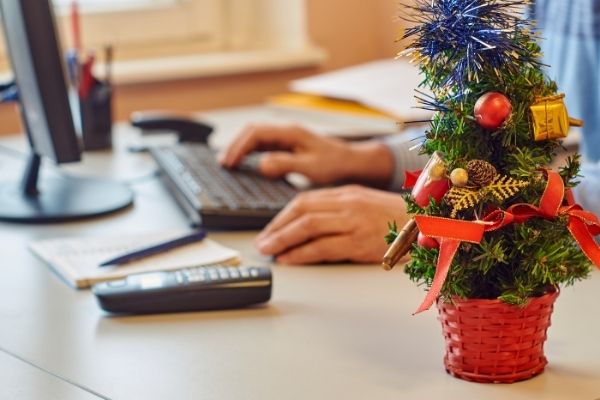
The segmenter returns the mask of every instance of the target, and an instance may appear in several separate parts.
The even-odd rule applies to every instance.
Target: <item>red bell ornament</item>
[[[493,130],[498,128],[505,122],[512,112],[512,106],[509,99],[504,94],[497,92],[488,92],[481,96],[476,102],[474,108],[474,116],[478,124],[485,129]]]
[[[420,231],[417,237],[417,244],[421,247],[428,249],[432,249],[439,248],[439,242],[435,239],[431,237],[423,235]]]

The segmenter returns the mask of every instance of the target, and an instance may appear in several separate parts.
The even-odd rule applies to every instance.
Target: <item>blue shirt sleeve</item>
[[[427,155],[420,155],[419,150],[425,128],[415,128],[398,135],[390,136],[383,139],[383,143],[388,147],[392,154],[394,159],[394,170],[392,179],[389,190],[398,191],[401,189],[404,182],[404,175],[405,171],[410,171],[419,170],[423,168],[429,158]]]

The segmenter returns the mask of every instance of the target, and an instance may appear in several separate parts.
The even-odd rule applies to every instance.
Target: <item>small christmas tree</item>
[[[563,195],[578,183],[579,155],[570,157],[559,171],[560,183],[546,169],[560,147],[559,138],[566,136],[569,124],[579,123],[569,118],[555,83],[544,77],[540,60],[540,50],[529,21],[522,18],[520,13],[527,2],[515,0],[417,0],[408,18],[417,25],[407,30],[403,38],[413,40],[403,53],[418,62],[424,80],[422,84],[430,89],[432,95],[418,94],[423,107],[436,111],[422,146],[422,152],[442,158],[429,171],[428,181],[446,181],[449,189],[438,202],[433,196],[426,196],[426,201],[417,202],[414,193],[405,197],[409,213],[447,219],[436,221],[447,228],[431,229],[431,219],[417,217],[421,238],[412,248],[412,258],[406,269],[411,279],[429,287],[440,283],[439,259],[450,257],[449,274],[437,291],[446,299],[453,297],[499,299],[512,304],[525,304],[529,298],[540,295],[561,284],[570,284],[589,275],[591,263],[580,248],[582,240],[590,247],[589,236],[598,233],[595,216],[570,213]],[[455,256],[446,244],[453,238],[443,235],[448,229],[471,230],[476,239],[456,238],[459,244]],[[560,191],[556,211],[539,210],[545,191]],[[573,234],[572,226],[577,217],[588,229],[585,239]],[[485,233],[477,244],[477,237],[482,227]],[[397,233],[394,228],[387,240],[392,241]],[[457,225],[453,220],[470,222]],[[548,188],[549,183],[560,186]]]
[[[412,258],[405,268],[412,280],[424,285],[430,290],[417,312],[426,311],[437,299],[447,344],[445,362],[447,370],[458,377],[485,382],[511,382],[532,377],[544,370],[543,345],[553,303],[560,285],[570,284],[589,275],[592,262],[600,267],[600,249],[592,237],[600,233],[600,224],[597,217],[573,203],[571,188],[578,184],[579,156],[571,156],[557,172],[548,169],[571,125],[580,125],[581,121],[570,119],[555,83],[544,76],[533,26],[520,15],[529,2],[520,0],[415,0],[407,18],[417,25],[407,30],[403,38],[412,41],[403,53],[419,64],[424,86],[429,87],[431,95],[420,91],[417,97],[425,108],[435,112],[422,145],[422,152],[431,155],[430,161],[421,174],[407,174],[407,185],[413,191],[404,198],[414,218],[399,232],[392,226],[386,240],[392,244],[382,264],[389,270],[404,251],[410,249]]]

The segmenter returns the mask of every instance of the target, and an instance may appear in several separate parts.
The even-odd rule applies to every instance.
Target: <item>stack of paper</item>
[[[209,239],[187,245],[159,254],[119,266],[103,267],[98,266],[104,261],[132,251],[168,241],[181,236],[186,233],[181,231],[169,231],[157,233],[134,235],[118,235],[94,238],[87,237],[47,239],[31,243],[30,248],[33,252],[50,265],[68,283],[78,288],[86,288],[97,282],[121,278],[134,273],[162,270],[170,270],[194,266],[222,263],[232,265],[239,263],[239,253],[235,250],[223,246]]]
[[[418,108],[418,104],[414,97],[416,89],[422,80],[417,67],[404,60],[387,59],[371,62],[322,74],[292,81],[290,85],[291,90],[295,92],[357,102],[372,109],[403,121],[407,121],[427,119],[431,116],[431,112]]]

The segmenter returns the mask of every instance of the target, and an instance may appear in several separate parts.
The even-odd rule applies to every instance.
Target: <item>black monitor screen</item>
[[[52,223],[99,216],[128,207],[133,201],[133,193],[126,185],[116,182],[58,174],[43,177],[39,174],[42,156],[59,163],[80,161],[81,152],[72,117],[60,49],[57,38],[52,7],[49,0],[0,0],[1,23],[4,29],[9,54],[18,89],[23,123],[28,135],[32,151],[25,166],[23,177],[20,182],[9,182],[0,184],[0,221],[35,223]]]
[[[35,153],[48,157],[58,163],[80,161],[80,150],[70,110],[61,54],[59,48],[52,10],[49,0],[0,0],[0,10],[12,67],[19,91],[24,121]]]

